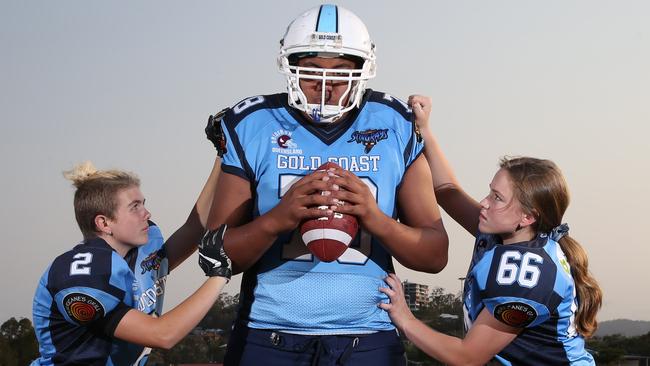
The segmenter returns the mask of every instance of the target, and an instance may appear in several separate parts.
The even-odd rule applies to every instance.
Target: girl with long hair
[[[500,167],[489,186],[489,195],[479,202],[470,197],[461,187],[428,126],[432,100],[422,96],[410,96],[409,103],[413,109],[418,127],[426,145],[425,152],[432,174],[437,201],[449,215],[476,238],[473,255],[465,282],[463,301],[467,334],[461,339],[437,332],[414,317],[406,304],[399,278],[392,273],[386,280],[390,287],[381,289],[392,301],[378,305],[388,311],[394,323],[415,345],[431,356],[449,365],[482,365],[494,359],[506,365],[594,365],[593,357],[585,350],[584,339],[592,336],[597,327],[596,316],[602,301],[602,293],[596,281],[589,272],[587,254],[581,245],[569,235],[569,227],[562,220],[569,203],[569,195],[566,182],[560,170],[552,161],[528,157],[502,158]]]

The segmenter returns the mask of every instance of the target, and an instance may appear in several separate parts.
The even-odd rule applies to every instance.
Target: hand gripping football
[[[331,262],[339,258],[347,249],[350,243],[356,235],[358,230],[358,223],[355,216],[335,212],[333,216],[307,220],[302,223],[300,229],[302,240],[313,255],[323,262]],[[325,170],[337,164],[329,162],[320,166],[317,170]],[[328,206],[320,206],[324,211]],[[346,204],[342,202],[338,204]]]

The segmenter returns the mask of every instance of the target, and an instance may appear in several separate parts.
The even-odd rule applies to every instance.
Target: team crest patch
[[[105,311],[103,305],[93,297],[87,294],[81,293],[71,293],[64,297],[63,301],[64,309],[70,318],[82,324],[86,324],[94,320],[104,317]]]
[[[296,142],[292,137],[292,133],[290,131],[282,130],[278,130],[273,133],[271,137],[271,145],[273,146],[272,151],[281,153],[290,154],[301,154],[303,153]]]
[[[375,145],[380,141],[388,138],[388,129],[370,129],[362,131],[356,131],[352,133],[350,140],[346,141],[349,143],[354,142],[365,145],[364,151],[366,154],[370,152]]]
[[[144,259],[140,264],[142,270],[141,275],[148,271],[155,270],[157,271],[160,267],[160,264],[165,256],[165,254],[162,249],[151,254]]]
[[[511,303],[502,304],[495,307],[494,315],[496,319],[512,327],[522,328],[533,322],[537,318],[537,313],[534,308],[527,304],[519,302],[513,302]]]

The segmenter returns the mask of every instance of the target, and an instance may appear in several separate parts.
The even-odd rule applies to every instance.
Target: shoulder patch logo
[[[537,313],[533,307],[527,304],[520,302],[510,302],[512,303],[501,304],[495,307],[494,314],[496,319],[512,327],[521,328],[525,327],[533,322],[537,317]]]
[[[286,130],[277,130],[272,134],[271,139],[272,151],[275,152],[289,154],[302,154],[303,152],[293,138],[291,132]]]
[[[86,324],[97,319],[104,318],[105,310],[102,304],[92,296],[82,293],[71,293],[64,297],[63,301],[64,309],[70,318],[82,324]]]
[[[142,270],[141,275],[148,271],[155,270],[157,271],[160,267],[160,263],[161,263],[165,256],[165,252],[161,249],[147,256],[140,264],[141,270]]]
[[[380,141],[388,138],[388,129],[370,129],[362,131],[356,131],[352,133],[350,140],[346,141],[349,143],[354,142],[365,145],[364,151],[366,154],[370,152],[375,145]]]

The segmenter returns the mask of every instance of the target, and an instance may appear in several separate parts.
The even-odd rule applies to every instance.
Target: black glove
[[[223,240],[227,226],[225,223],[216,230],[208,230],[204,235],[198,247],[199,251],[199,265],[208,277],[216,276],[225,277],[228,281],[231,277],[232,273],[232,266],[231,261],[225,252],[223,246]]]
[[[208,140],[212,142],[219,156],[222,157],[226,152],[226,140],[225,136],[221,127],[221,121],[229,108],[225,108],[216,114],[209,117],[207,124],[204,131]]]

